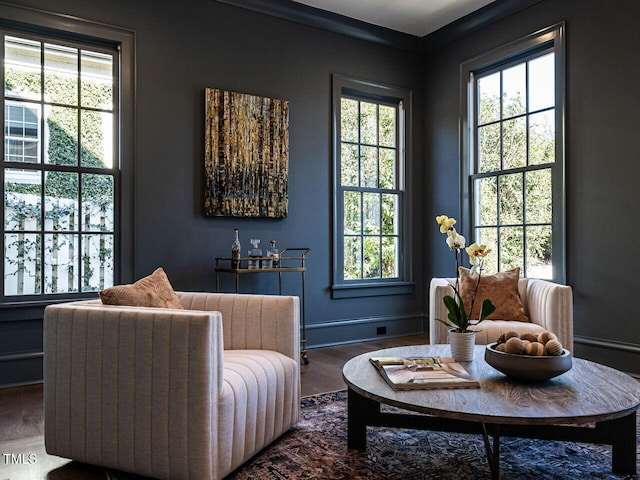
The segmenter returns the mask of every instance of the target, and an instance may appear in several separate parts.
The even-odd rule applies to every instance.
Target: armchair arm
[[[527,297],[528,311],[531,322],[538,324],[557,335],[559,340],[569,351],[573,352],[573,303],[572,290],[570,286],[566,286],[542,280],[530,279],[527,288]]]
[[[44,316],[44,371],[45,443],[47,452],[87,463],[114,467],[162,479],[210,478],[217,461],[211,425],[217,425],[216,399],[221,388],[223,361],[221,319],[219,312],[200,312],[147,308],[70,304],[47,306]]]
[[[222,315],[224,338],[224,346],[225,350],[242,349],[264,349],[277,351],[297,361],[300,357],[300,306],[298,297],[269,295],[192,292],[177,292],[185,308],[195,310],[213,310],[220,311]]]
[[[448,313],[443,301],[444,296],[448,295],[452,295],[452,291],[450,279],[444,278],[432,278],[430,283],[429,300],[429,340],[431,344],[448,343],[448,327],[434,319],[438,318],[446,321]]]

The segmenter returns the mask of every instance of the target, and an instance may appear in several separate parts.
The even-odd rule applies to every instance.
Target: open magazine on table
[[[452,358],[446,357],[410,357],[406,358],[396,357],[375,357],[370,359],[371,363],[375,366],[389,385],[395,390],[435,389],[442,388],[480,388],[479,382],[470,375],[463,366]]]

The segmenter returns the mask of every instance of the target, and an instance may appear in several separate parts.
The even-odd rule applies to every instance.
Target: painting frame
[[[213,88],[205,88],[205,187],[204,212],[206,216],[250,217],[255,218],[287,218],[288,212],[289,101]]]

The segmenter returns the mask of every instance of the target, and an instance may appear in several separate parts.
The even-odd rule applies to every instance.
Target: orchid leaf
[[[435,318],[435,320],[443,324],[449,328],[455,328],[455,325],[450,322],[445,321],[439,318]]]
[[[458,326],[461,320],[461,313],[460,309],[458,305],[455,301],[453,297],[447,295],[442,299],[449,313],[448,316],[449,320],[455,325]]]
[[[485,299],[482,304],[481,309],[480,321],[484,320],[497,310],[495,306],[490,299]]]

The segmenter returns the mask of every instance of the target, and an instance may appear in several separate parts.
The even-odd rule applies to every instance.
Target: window
[[[92,292],[113,285],[116,273],[119,188],[120,183],[118,126],[119,122],[119,53],[117,47],[88,44],[5,31],[3,35],[4,115],[2,169],[4,232],[3,237],[3,298],[8,299],[44,299],[66,294]]]
[[[467,219],[475,241],[491,248],[496,254],[488,257],[484,272],[493,273],[519,267],[523,276],[564,282],[564,220],[563,93],[564,64],[561,44],[563,27],[557,26],[539,33],[464,65],[465,77],[463,90],[468,110],[462,114],[468,119],[468,128],[463,130],[468,137],[463,143],[463,170],[467,179],[462,192],[469,199]]]
[[[18,162],[39,163],[39,151],[38,144],[40,136],[39,125],[40,127],[39,114],[39,110],[37,106],[25,103],[21,104],[16,102],[6,101],[5,108],[5,123],[7,131],[5,138],[5,153],[7,161],[12,162]]]
[[[406,200],[404,184],[406,133],[406,121],[410,105],[410,93],[403,90],[359,81],[335,75],[334,80],[334,122],[335,126],[334,159],[335,178],[334,201],[335,232],[334,239],[334,297],[377,295],[387,293],[403,293],[407,291],[407,273],[403,261],[406,249],[404,206]]]

